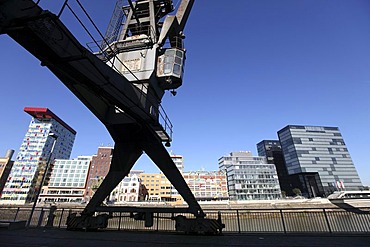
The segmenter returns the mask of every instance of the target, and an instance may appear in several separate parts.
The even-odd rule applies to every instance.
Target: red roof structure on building
[[[76,133],[76,131],[67,124],[56,115],[50,110],[48,108],[34,107],[26,107],[25,106],[24,111],[29,114],[33,117],[39,119],[54,119],[60,123],[63,126],[75,135]]]

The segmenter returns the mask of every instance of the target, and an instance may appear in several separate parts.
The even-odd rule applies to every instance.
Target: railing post
[[[42,206],[39,218],[37,225],[37,227],[40,227],[41,226],[44,215],[44,210]]]
[[[62,221],[62,220],[64,212],[64,208],[63,208],[61,213],[59,221],[58,227],[59,229]]]
[[[157,233],[159,230],[159,214],[157,211],[157,216],[156,229]]]
[[[280,211],[281,218],[284,232],[284,234],[288,233],[286,231],[286,227],[284,218],[283,214],[282,209],[278,210]]]
[[[60,11],[57,16],[59,19],[61,15],[65,8],[68,3],[68,0],[65,0],[65,1]]]
[[[118,229],[119,230],[120,230],[121,224],[122,211],[121,213],[120,211],[119,216]]]
[[[236,213],[237,211],[237,216],[238,230],[239,235],[241,232],[240,219],[239,215],[239,211],[237,208]]]
[[[18,206],[14,219],[14,221],[16,221],[20,208]]]
[[[323,211],[324,215],[328,228],[330,235],[332,232],[330,225],[330,222],[329,222],[325,208],[323,208]]]

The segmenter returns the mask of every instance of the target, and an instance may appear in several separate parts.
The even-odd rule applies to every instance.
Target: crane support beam
[[[160,35],[158,39],[158,43],[163,45],[165,41],[168,37],[177,37],[175,36],[181,37],[191,10],[194,3],[194,0],[182,0],[176,14],[174,16],[172,15],[168,15],[165,19],[161,31]]]
[[[74,226],[86,226],[92,219],[88,219],[105,198],[130,170],[144,150],[173,184],[189,206],[189,212],[203,219],[204,213],[162,143],[163,141],[157,133],[161,126],[158,119],[158,114],[152,109],[157,109],[161,100],[159,96],[153,104],[153,96],[148,94],[152,89],[150,83],[146,90],[142,90],[138,85],[139,81],[135,83],[131,82],[124,76],[83,47],[56,15],[44,10],[32,0],[0,0],[0,32],[8,35],[33,55],[40,60],[42,65],[52,71],[71,92],[105,125],[115,142],[115,149],[111,168],[105,180],[85,209],[82,218],[70,218],[70,224]]]

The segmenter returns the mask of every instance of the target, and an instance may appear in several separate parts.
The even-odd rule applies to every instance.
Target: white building
[[[69,159],[75,138],[76,132],[68,125],[51,111],[47,108],[35,108],[27,107],[23,110],[33,117],[30,123],[20,148],[13,166],[6,182],[0,201],[1,204],[23,204],[33,202],[41,185],[41,179],[44,173],[47,164],[54,159]],[[47,181],[49,173],[47,174],[46,179]]]
[[[133,174],[124,178],[118,185],[111,193],[109,197],[109,202],[115,204],[123,204],[126,202],[133,202],[144,201],[147,195],[148,194],[146,189],[140,178],[139,178],[137,174]]]
[[[259,200],[276,199],[281,196],[281,192],[279,184],[277,172],[274,164],[268,164],[265,157],[260,157],[252,156],[252,153],[248,151],[242,151],[238,152],[233,152],[220,158],[219,161],[219,169],[227,172],[227,177],[230,200]]]
[[[80,156],[76,159],[70,160],[55,160],[54,167],[50,179],[48,186],[43,186],[40,196],[39,201],[61,203],[65,202],[72,203],[80,203],[86,200],[84,197],[88,175],[89,168],[91,164],[92,156]]]

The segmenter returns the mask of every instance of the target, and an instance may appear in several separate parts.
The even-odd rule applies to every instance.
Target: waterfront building
[[[13,165],[14,161],[11,160],[14,153],[14,150],[8,149],[4,157],[0,157],[0,198],[4,187]]]
[[[171,153],[170,156],[173,161],[180,172],[181,173],[185,172],[184,171],[184,160],[183,156],[179,155],[178,155]]]
[[[278,131],[278,134],[282,149],[288,174],[292,176],[296,176],[297,180],[300,181],[300,189],[304,195],[308,197],[323,196],[329,195],[336,190],[358,190],[363,187],[348,150],[338,127],[309,126],[289,125]]]
[[[48,163],[52,164],[54,159],[69,159],[75,138],[76,133],[73,129],[50,110],[46,108],[25,107],[24,111],[32,116],[30,124],[23,140],[4,188],[0,202],[2,204],[20,204],[29,203],[34,201],[38,191],[41,187],[41,179],[44,173],[47,172],[45,181],[47,183],[50,174],[50,170],[44,171]]]
[[[239,152],[232,152],[228,155],[223,156],[219,160],[219,170],[226,172],[230,200],[261,200],[276,199],[280,198],[281,194],[278,178],[275,166],[274,164],[268,164],[265,157],[258,157],[252,156],[252,153],[248,151],[241,151]]]
[[[129,176],[126,176],[111,193],[109,197],[109,203],[116,204],[123,204],[127,202],[138,202],[143,201],[147,198],[148,194],[147,190],[145,186],[142,182],[137,173],[130,173]]]
[[[148,195],[147,200],[150,201],[159,201],[166,202],[170,204],[183,204],[184,201],[182,197],[167,178],[163,173],[158,173],[148,174],[144,173],[139,175],[141,179],[148,191]],[[171,153],[170,156],[179,170],[181,174],[183,174],[184,166],[184,161],[183,156]]]
[[[280,187],[283,193],[284,190],[285,195],[293,196],[293,185],[296,184],[293,177],[289,176],[285,163],[281,145],[279,140],[263,140],[257,144],[258,156],[265,157],[268,164],[274,164],[276,168],[278,176]]]
[[[192,171],[183,173],[184,178],[190,189],[198,201],[225,201],[229,200],[227,184],[226,171],[206,171],[200,170],[202,171]]]
[[[98,147],[98,150],[97,154],[92,156],[91,166],[90,166],[87,183],[87,188],[85,194],[86,201],[89,201],[106,176],[110,168],[113,152],[113,147]]]
[[[60,203],[80,203],[85,201],[84,194],[85,196],[86,185],[88,174],[89,169],[91,164],[92,156],[79,156],[78,158],[70,160],[57,159],[55,160],[53,170],[51,174],[49,183],[47,186],[43,186],[40,196],[40,201],[47,203],[51,202]]]

